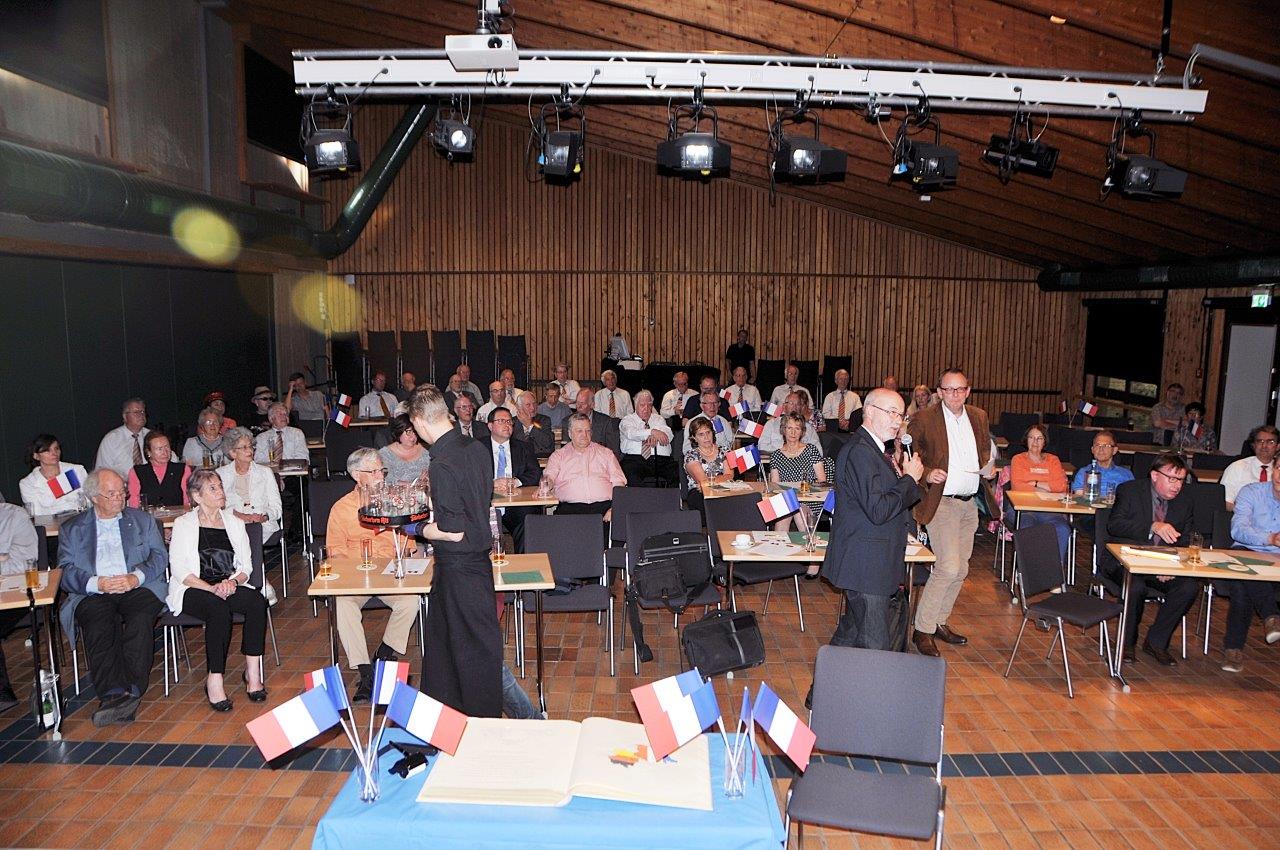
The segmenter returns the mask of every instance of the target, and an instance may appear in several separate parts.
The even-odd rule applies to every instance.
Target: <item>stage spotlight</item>
[[[770,130],[770,147],[775,153],[772,163],[773,177],[781,181],[800,182],[817,182],[843,180],[846,172],[847,154],[819,140],[820,119],[817,113],[807,111],[801,98],[796,109],[784,111],[776,120]],[[788,124],[798,124],[810,119],[815,124],[813,137],[783,133],[783,128]]]
[[[907,114],[900,126],[893,144],[893,160],[890,176],[891,181],[909,182],[921,195],[956,186],[959,168],[959,153],[954,149],[940,144],[940,125],[936,117],[932,117],[927,100],[923,100],[914,114]],[[935,143],[913,141],[908,137],[912,127],[922,130],[931,126],[935,130]]]
[[[660,172],[693,179],[727,176],[731,165],[731,145],[718,139],[718,118],[713,108],[701,103],[701,87],[695,89],[694,103],[677,106],[669,113],[668,138],[657,145],[657,164]],[[710,117],[712,125],[712,133],[699,132],[700,124],[704,117]],[[688,119],[689,129],[680,133],[681,119]]]
[[[1162,198],[1175,199],[1181,196],[1185,189],[1187,173],[1152,157],[1140,155],[1117,155],[1110,171],[1103,184],[1118,189],[1125,197],[1142,198]]]
[[[1049,179],[1054,174],[1059,153],[1058,149],[1035,140],[1027,139],[1015,139],[1011,142],[1007,136],[992,135],[989,145],[983,152],[982,158],[1001,169],[1003,173],[1021,172]]]
[[[545,176],[564,178],[581,174],[583,163],[582,153],[583,149],[581,133],[572,131],[554,131],[546,134],[539,163]]]
[[[469,159],[474,154],[475,130],[462,120],[441,118],[438,117],[430,137],[433,144],[448,160]]]
[[[570,183],[581,177],[585,159],[586,119],[585,110],[567,98],[567,90],[560,100],[545,104],[533,126],[533,134],[530,140],[530,149],[537,152],[536,165],[545,181],[562,185]]]
[[[360,170],[361,165],[358,146],[351,133],[351,104],[345,99],[339,100],[330,86],[325,100],[314,100],[304,108],[300,132],[300,142],[308,169],[312,176],[322,179],[343,175]],[[319,120],[330,122],[341,122],[341,127],[320,127]]]

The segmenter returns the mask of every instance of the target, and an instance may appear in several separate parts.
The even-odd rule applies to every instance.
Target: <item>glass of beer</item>
[[[317,579],[322,580],[331,580],[334,576],[327,554],[327,547],[320,546],[317,553],[319,564],[317,575]]]
[[[24,566],[25,584],[26,588],[32,590],[38,590],[40,586],[39,569],[38,571],[36,559],[27,559]]]
[[[1196,532],[1190,535],[1188,543],[1188,562],[1192,565],[1199,565],[1202,563],[1201,558],[1201,550],[1203,546],[1203,538],[1200,533]]]
[[[361,542],[361,561],[358,568],[362,571],[370,571],[375,568],[372,561],[373,549],[371,539],[366,539]]]

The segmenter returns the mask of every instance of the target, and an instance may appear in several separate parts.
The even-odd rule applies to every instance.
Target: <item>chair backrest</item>
[[[471,369],[471,380],[487,394],[487,386],[497,378],[496,341],[495,332],[491,330],[479,331],[467,330],[465,339],[466,343],[466,361]],[[523,383],[516,385],[524,387]]]
[[[819,647],[815,667],[812,724],[818,746],[822,751],[934,764],[941,758],[941,733],[945,695],[946,662],[938,657],[826,645]]]
[[[1065,426],[1074,418],[1069,414],[1053,413],[1041,413],[1041,419],[1042,423],[1048,425],[1058,425]]]
[[[1001,415],[1000,420],[995,430],[997,434],[1003,436],[1012,444],[1022,442],[1025,431],[1032,424],[1040,422],[1041,413],[1018,413],[1006,412]]]
[[[610,542],[621,544],[627,542],[627,515],[636,512],[675,511],[680,509],[680,495],[678,490],[669,488],[659,488],[618,486],[613,489],[612,504],[612,520],[610,526]]]
[[[647,537],[667,532],[702,532],[701,517],[696,511],[674,511],[636,512],[628,514],[626,521],[628,527],[626,544],[629,563],[634,564],[638,559],[643,542]]]
[[[34,528],[36,536],[37,569],[42,570],[48,570],[50,567],[48,556],[47,533],[45,526],[36,524]]]
[[[1028,598],[1063,585],[1064,579],[1057,539],[1057,533],[1053,525],[1039,524],[1020,529],[1014,532],[1014,540],[1018,555],[1014,569],[1020,576],[1024,607]]]
[[[353,483],[347,479],[334,479],[326,481],[313,480],[308,483],[308,507],[314,535],[321,538],[326,535],[328,517],[334,504],[353,489]]]
[[[1150,453],[1140,452],[1136,452],[1132,455],[1131,468],[1135,479],[1140,480],[1145,480],[1149,478],[1151,469],[1155,460],[1159,455]]]
[[[1214,532],[1214,517],[1216,513],[1225,510],[1226,505],[1224,484],[1213,482],[1201,482],[1197,481],[1183,485],[1190,490],[1193,507],[1193,531],[1199,532],[1208,540]]]
[[[1238,458],[1226,455],[1210,454],[1197,454],[1192,458],[1193,468],[1196,471],[1202,471],[1211,470],[1220,471],[1224,470]]]
[[[340,472],[345,475],[347,458],[358,447],[373,447],[374,429],[369,427],[360,427],[345,429],[335,423],[331,423],[325,434],[325,454],[329,470],[333,473]]]
[[[799,370],[799,375],[797,381],[798,385],[807,389],[811,396],[810,400],[813,407],[820,409],[822,398],[818,395],[820,374],[818,360],[792,360]]]
[[[528,363],[527,344],[524,335],[499,335],[497,339],[497,365],[499,370],[510,368],[514,372],[517,386],[528,389]]]
[[[1091,419],[1091,425],[1099,428],[1118,429],[1126,430],[1130,428],[1131,423],[1126,417],[1112,417],[1096,416]]]
[[[265,565],[265,560],[262,523],[245,523],[245,529],[249,539],[251,558],[251,574],[249,583],[258,588],[262,588],[263,584]]]
[[[820,389],[823,394],[828,393],[836,389],[835,380],[835,373],[842,368],[852,374],[852,355],[834,355],[828,354],[823,359],[823,366],[821,376],[821,385]]]
[[[1065,455],[1070,464],[1078,469],[1088,465],[1093,461],[1091,447],[1081,446],[1076,445],[1070,447],[1069,451]],[[1060,460],[1064,456],[1064,453],[1059,453]]]
[[[766,524],[757,506],[762,495],[754,492],[748,494],[704,500],[704,508],[713,556],[718,560],[722,555],[718,540],[718,531],[753,531],[766,529]]]
[[[404,370],[413,372],[419,384],[431,382],[431,367],[430,352],[427,333],[423,331],[408,331],[402,330],[400,334],[402,353],[402,366]],[[396,376],[396,386],[399,385],[399,376]]]
[[[1232,548],[1235,542],[1231,532],[1231,524],[1233,516],[1233,511],[1229,511],[1224,508],[1214,512],[1211,543],[1213,548]]]
[[[368,331],[366,335],[366,353],[370,380],[374,372],[381,370],[388,375],[387,387],[393,389],[398,386],[400,361],[400,354],[396,339],[396,331]]]
[[[1117,444],[1140,445],[1152,445],[1154,441],[1154,433],[1148,430],[1113,430]]]
[[[784,360],[757,359],[755,366],[755,383],[764,401],[768,401],[770,394],[774,388],[784,382]]]
[[[534,514],[525,518],[525,550],[529,552],[546,553],[549,557],[553,573],[556,578],[572,579],[601,578],[604,570],[602,551],[598,544],[602,537],[602,516],[593,514],[573,515],[548,515]]]
[[[447,387],[449,379],[456,371],[462,360],[462,352],[461,335],[458,330],[432,330],[431,335],[431,351],[432,375],[435,383],[441,387]]]
[[[325,429],[325,420],[291,420],[303,433],[305,438],[309,439],[318,439],[323,436]],[[174,445],[182,445],[182,443],[175,440]]]

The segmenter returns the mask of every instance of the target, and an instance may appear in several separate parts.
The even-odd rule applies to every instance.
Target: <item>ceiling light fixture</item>
[[[343,176],[361,170],[361,165],[358,145],[351,132],[353,110],[351,102],[344,96],[339,100],[330,85],[324,100],[313,99],[303,111],[300,130],[300,143],[310,175],[323,179]],[[341,120],[341,126],[320,126],[320,121],[333,122]]]
[[[1047,115],[1044,128],[1032,138],[1030,114],[1020,109],[1014,115],[1007,135],[992,134],[989,145],[982,153],[983,160],[996,166],[998,176],[1002,183],[1007,184],[1014,173],[1021,172],[1045,178],[1052,178],[1059,155],[1059,149],[1041,142],[1040,139],[1048,125]]]
[[[844,180],[848,154],[820,141],[820,115],[807,108],[803,96],[797,96],[797,107],[781,112],[771,126],[769,134],[769,149],[773,155],[770,163],[771,179],[786,182],[822,182]],[[784,133],[784,128],[789,125],[797,126],[807,121],[813,122],[813,136]]]
[[[893,156],[890,180],[909,182],[915,190],[923,194],[954,187],[957,182],[959,167],[959,153],[954,149],[940,144],[940,125],[936,116],[932,116],[927,98],[922,98],[916,110],[904,117],[892,146]],[[927,129],[930,125],[934,129],[935,139],[933,144],[911,140],[909,134]]]
[[[667,139],[657,145],[657,165],[660,173],[691,179],[707,179],[728,175],[731,167],[731,145],[718,139],[718,117],[714,108],[702,103],[702,86],[694,88],[692,103],[669,108],[668,133]],[[703,118],[710,118],[711,133],[700,131]],[[682,133],[681,126],[687,127]]]
[[[464,99],[455,96],[448,107],[440,106],[437,111],[429,137],[434,146],[449,161],[468,161],[473,158],[476,139],[475,130],[469,125],[470,99],[469,95]]]
[[[564,85],[560,98],[542,106],[537,118],[530,117],[532,127],[527,150],[527,162],[531,160],[544,181],[565,186],[581,177],[585,160],[585,143],[587,123],[584,108],[568,98],[568,86]],[[526,175],[533,182],[539,178],[528,169]]]
[[[1119,190],[1124,197],[1147,200],[1180,198],[1185,189],[1187,173],[1155,158],[1156,134],[1143,123],[1140,111],[1134,109],[1123,123],[1117,121],[1111,142],[1107,148],[1106,161],[1107,170],[1101,188],[1101,196],[1104,200],[1112,190]],[[1147,155],[1127,154],[1124,150],[1126,136],[1146,136],[1149,142]]]

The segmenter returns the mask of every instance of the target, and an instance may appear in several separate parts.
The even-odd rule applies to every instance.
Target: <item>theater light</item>
[[[1100,195],[1105,199],[1112,190],[1119,190],[1123,196],[1136,199],[1175,199],[1180,197],[1185,189],[1187,173],[1156,158],[1156,133],[1143,123],[1140,111],[1133,109],[1122,123],[1118,122],[1106,153],[1106,169]],[[1126,137],[1144,137],[1149,140],[1147,155],[1125,153]]]
[[[714,109],[701,103],[701,87],[695,89],[694,103],[678,105],[669,112],[668,138],[657,145],[657,164],[660,172],[690,179],[704,179],[729,175],[731,164],[731,145],[718,139],[718,118]],[[701,122],[705,117],[710,119],[712,132],[701,132]],[[681,132],[681,124],[687,124],[688,130]]]
[[[307,105],[303,113],[300,134],[300,142],[310,174],[318,178],[325,179],[359,171],[361,167],[359,148],[351,133],[352,113],[350,103],[344,98],[340,100],[329,86],[328,95],[322,100],[316,99]],[[335,123],[341,121],[341,127],[320,127],[320,121]]]
[[[956,186],[959,168],[959,153],[954,149],[940,144],[940,125],[937,118],[931,115],[927,100],[922,100],[920,107],[912,114],[907,115],[900,126],[893,144],[893,160],[890,176],[891,181],[907,182],[922,195]],[[909,137],[913,127],[917,133],[931,126],[934,130],[934,143],[914,141]]]
[[[775,121],[770,130],[769,146],[774,152],[771,168],[775,179],[786,182],[816,182],[844,180],[847,164],[847,154],[819,140],[820,122],[819,114],[806,110],[801,100],[801,105],[795,109],[784,111]],[[810,120],[814,125],[814,133],[812,137],[782,132],[785,126],[799,124]]]
[[[585,157],[586,116],[585,110],[566,98],[544,105],[534,125],[529,149],[537,151],[536,164],[546,182],[563,185],[573,182],[582,175]]]

